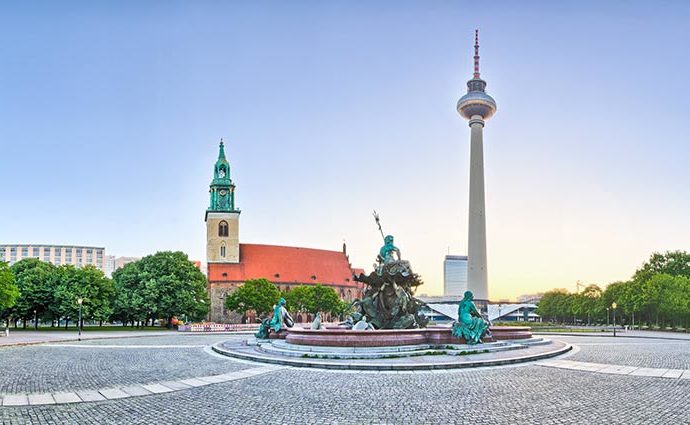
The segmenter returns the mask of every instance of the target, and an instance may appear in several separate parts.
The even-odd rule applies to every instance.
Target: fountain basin
[[[341,347],[370,347],[403,346],[426,344],[436,345],[443,344],[464,344],[465,340],[452,336],[450,327],[433,326],[419,329],[390,329],[358,331],[341,328],[332,328],[317,330],[298,328],[291,328],[286,331],[285,338],[287,343],[298,345]],[[532,335],[530,327],[491,326],[492,337],[484,338],[483,342],[530,339]]]

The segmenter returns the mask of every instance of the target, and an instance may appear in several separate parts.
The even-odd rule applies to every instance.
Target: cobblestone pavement
[[[657,368],[690,369],[690,341],[684,341],[653,339],[609,337],[558,337],[552,336],[552,340],[556,338],[579,346],[581,350],[569,358],[576,361],[607,363],[631,366]]]
[[[241,380],[182,390],[171,393],[97,402],[66,405],[0,408],[0,424],[145,424],[160,423],[183,424],[255,424],[264,423],[367,424],[467,423],[486,424],[690,424],[690,380],[617,375],[605,375],[574,370],[551,368],[531,364],[524,366],[432,372],[383,373],[323,371],[297,368],[287,368]],[[598,363],[622,363],[611,354],[624,358],[662,357],[665,352],[678,359],[683,348],[673,341],[615,341],[614,345],[606,338],[563,338],[576,345],[582,343],[580,352],[567,358],[575,360],[579,356],[587,356]],[[35,376],[27,372],[23,379],[40,382],[46,375],[45,367],[60,369],[69,365],[43,360],[62,351],[63,360],[84,350],[96,351],[92,360],[98,361],[98,355],[108,353],[110,362],[127,362],[142,355],[146,359],[138,368],[143,371],[149,349],[126,344],[120,349],[93,349],[66,347],[17,347],[16,351],[33,354],[38,362]],[[184,370],[185,364],[176,357],[194,354],[202,364],[225,364],[228,369],[257,366],[211,356],[196,346],[199,341],[218,341],[214,337],[200,336],[194,344],[180,336],[169,341],[152,338],[145,345],[187,345],[193,347],[167,348],[165,359],[157,358],[147,366],[159,375],[155,380],[165,379],[178,370],[159,364],[173,358],[177,367]],[[0,380],[18,371],[7,366],[6,348],[0,351]],[[77,374],[70,383],[86,385],[91,377]],[[0,383],[0,392],[8,392],[4,383]],[[21,361],[18,353],[10,361]],[[23,362],[21,367],[30,367],[31,362]]]
[[[231,362],[206,354],[201,347],[236,336],[206,335],[200,336],[167,336],[114,339],[19,347],[0,348],[0,393],[46,392],[67,390],[96,389],[112,386],[154,382],[164,379],[179,379],[230,372],[250,367],[247,363]],[[146,348],[135,348],[147,344]],[[148,348],[159,346],[166,348]]]

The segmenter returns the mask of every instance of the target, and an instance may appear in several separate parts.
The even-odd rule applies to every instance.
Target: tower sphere
[[[497,107],[494,99],[483,91],[468,91],[468,93],[461,97],[457,104],[457,111],[462,117],[469,120],[476,116],[480,116],[485,120],[489,119],[496,111]]]

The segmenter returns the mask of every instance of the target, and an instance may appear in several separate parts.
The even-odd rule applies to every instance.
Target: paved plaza
[[[319,424],[420,423],[535,424],[649,424],[690,423],[690,340],[580,336],[552,336],[576,347],[567,355],[522,365],[460,370],[400,372],[329,371],[243,362],[215,354],[209,348],[214,342],[245,339],[248,335],[196,335],[167,333],[134,338],[121,337],[77,342],[72,341],[0,348],[0,424],[149,424],[153,423],[204,424],[314,423]]]

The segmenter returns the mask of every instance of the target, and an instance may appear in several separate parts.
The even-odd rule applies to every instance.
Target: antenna
[[[474,73],[473,78],[476,79],[480,79],[479,58],[480,58],[479,54],[478,29],[476,29],[475,32],[474,58]]]

